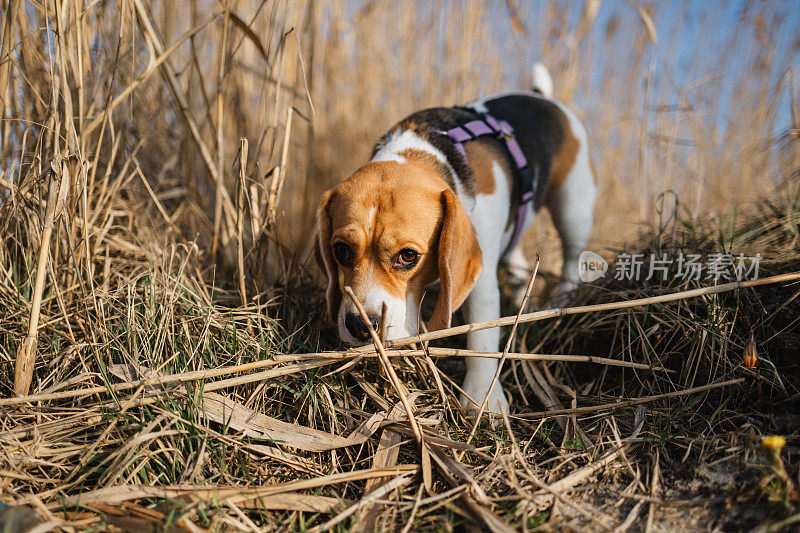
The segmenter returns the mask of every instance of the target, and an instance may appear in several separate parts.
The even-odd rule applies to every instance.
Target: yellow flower
[[[763,439],[762,444],[763,447],[769,450],[779,451],[785,446],[786,442],[785,438],[780,436],[770,436]]]
[[[767,452],[770,458],[771,466],[774,473],[782,482],[786,487],[790,486],[790,481],[783,462],[781,458],[781,449],[785,446],[786,442],[785,438],[781,436],[770,436],[762,440],[762,446]]]

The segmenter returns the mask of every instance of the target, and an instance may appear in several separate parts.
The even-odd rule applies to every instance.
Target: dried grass
[[[684,464],[741,464],[741,492],[766,503],[751,521],[793,519],[758,483],[757,436],[789,427],[779,418],[796,406],[800,369],[792,355],[800,342],[798,290],[786,274],[800,270],[800,200],[797,101],[792,99],[793,129],[773,135],[785,94],[796,97],[784,42],[766,36],[782,34],[781,6],[764,8],[772,18],[743,11],[730,44],[750,43],[741,74],[724,74],[742,108],[717,109],[713,103],[721,85],[712,77],[680,86],[677,97],[654,82],[653,46],[673,40],[650,5],[616,10],[607,18],[596,1],[584,5],[463,2],[436,9],[412,3],[232,2],[8,2],[4,3],[0,64],[0,306],[0,501],[34,508],[48,527],[68,531],[161,527],[168,530],[445,529],[473,523],[494,531],[540,527],[606,529],[656,525],[670,505],[695,505],[695,494],[670,494],[669,478]],[[762,253],[772,284],[713,287],[690,281],[650,285],[607,281],[582,288],[574,308],[520,315],[517,334],[503,352],[479,354],[460,349],[457,337],[438,346],[338,352],[307,257],[311,218],[317,195],[364,161],[373,139],[398,118],[424,105],[457,104],[491,91],[524,86],[526,74],[499,61],[536,36],[539,50],[530,51],[552,67],[559,97],[583,109],[593,140],[602,193],[593,247],[611,258],[624,241],[658,254],[691,250]],[[477,426],[458,406],[459,359],[470,354],[506,360],[498,381],[516,401],[502,428]],[[529,250],[543,249],[538,296],[559,266],[551,232],[544,219],[526,240]],[[757,371],[742,367],[741,353],[752,329],[757,335],[761,365]],[[797,468],[797,427],[789,434],[787,469]],[[611,500],[596,505],[586,497],[593,487],[610,487]],[[691,70],[704,73],[707,61],[699,50]],[[659,194],[668,188],[678,193],[681,209]],[[725,111],[727,124],[709,124],[708,115]],[[729,505],[740,493],[721,491]],[[493,25],[512,31],[501,40]],[[595,61],[602,54],[626,60]]]

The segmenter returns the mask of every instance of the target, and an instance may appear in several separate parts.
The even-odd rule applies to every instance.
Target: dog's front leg
[[[497,262],[484,261],[484,268],[466,302],[464,308],[467,320],[469,323],[496,319],[500,317],[500,293],[497,277]],[[467,394],[461,396],[461,404],[467,408],[478,410],[486,395],[494,377],[498,363],[497,359],[474,357],[466,357],[466,374],[462,389]],[[467,339],[467,347],[471,350],[497,352],[500,340],[500,331],[498,327],[469,333]],[[498,380],[492,389],[486,409],[489,412],[508,412],[508,402]]]

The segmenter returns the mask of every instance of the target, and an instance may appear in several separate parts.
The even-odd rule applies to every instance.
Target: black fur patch
[[[555,104],[534,94],[514,93],[483,102],[488,112],[498,120],[505,120],[514,128],[517,140],[531,168],[534,181],[534,206],[537,211],[546,198],[552,161],[566,137],[564,128],[568,121],[562,110]],[[450,139],[437,131],[445,131],[481,117],[479,113],[469,106],[446,108],[431,108],[414,113],[391,128],[374,147],[373,155],[384,146],[392,134],[400,129],[412,131],[442,152],[455,172],[458,180],[469,195],[474,197],[475,185],[472,170]],[[521,177],[509,153],[510,167],[514,169],[514,186],[511,198],[519,198]],[[505,142],[485,135],[480,140],[497,143],[505,151]],[[452,176],[443,176],[454,191]]]
[[[419,111],[400,121],[387,132],[376,145],[373,151],[373,157],[378,150],[384,146],[393,133],[398,130],[413,131],[422,139],[428,142],[443,154],[450,165],[456,173],[456,177],[467,194],[474,196],[475,187],[472,171],[463,157],[450,139],[437,131],[445,131],[476,118],[475,112],[466,108],[431,108]],[[450,187],[454,190],[453,176],[442,176]]]
[[[488,112],[498,120],[505,120],[514,128],[517,140],[531,168],[534,181],[534,206],[537,211],[546,198],[552,162],[564,141],[566,134],[564,128],[568,123],[568,119],[560,108],[549,100],[532,95],[519,93],[503,96],[483,102]],[[515,198],[518,193],[519,173],[515,171]],[[512,161],[512,167],[516,168]]]

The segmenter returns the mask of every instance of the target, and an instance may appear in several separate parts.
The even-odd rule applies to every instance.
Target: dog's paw
[[[509,414],[509,403],[503,390],[500,384],[497,382],[493,388],[485,407],[484,412],[488,414],[493,427],[499,427],[503,425],[501,413]],[[465,383],[463,388],[466,394],[461,394],[460,398],[460,402],[463,408],[475,414],[480,410],[480,404],[484,399],[488,384],[471,384]]]
[[[568,296],[579,287],[579,283],[575,281],[562,281],[558,286],[557,291],[556,289],[555,297],[561,297]]]
[[[544,306],[543,309],[550,309],[566,307],[573,305],[576,295],[575,291],[579,287],[578,283],[567,281],[563,281],[558,285],[557,289]]]

